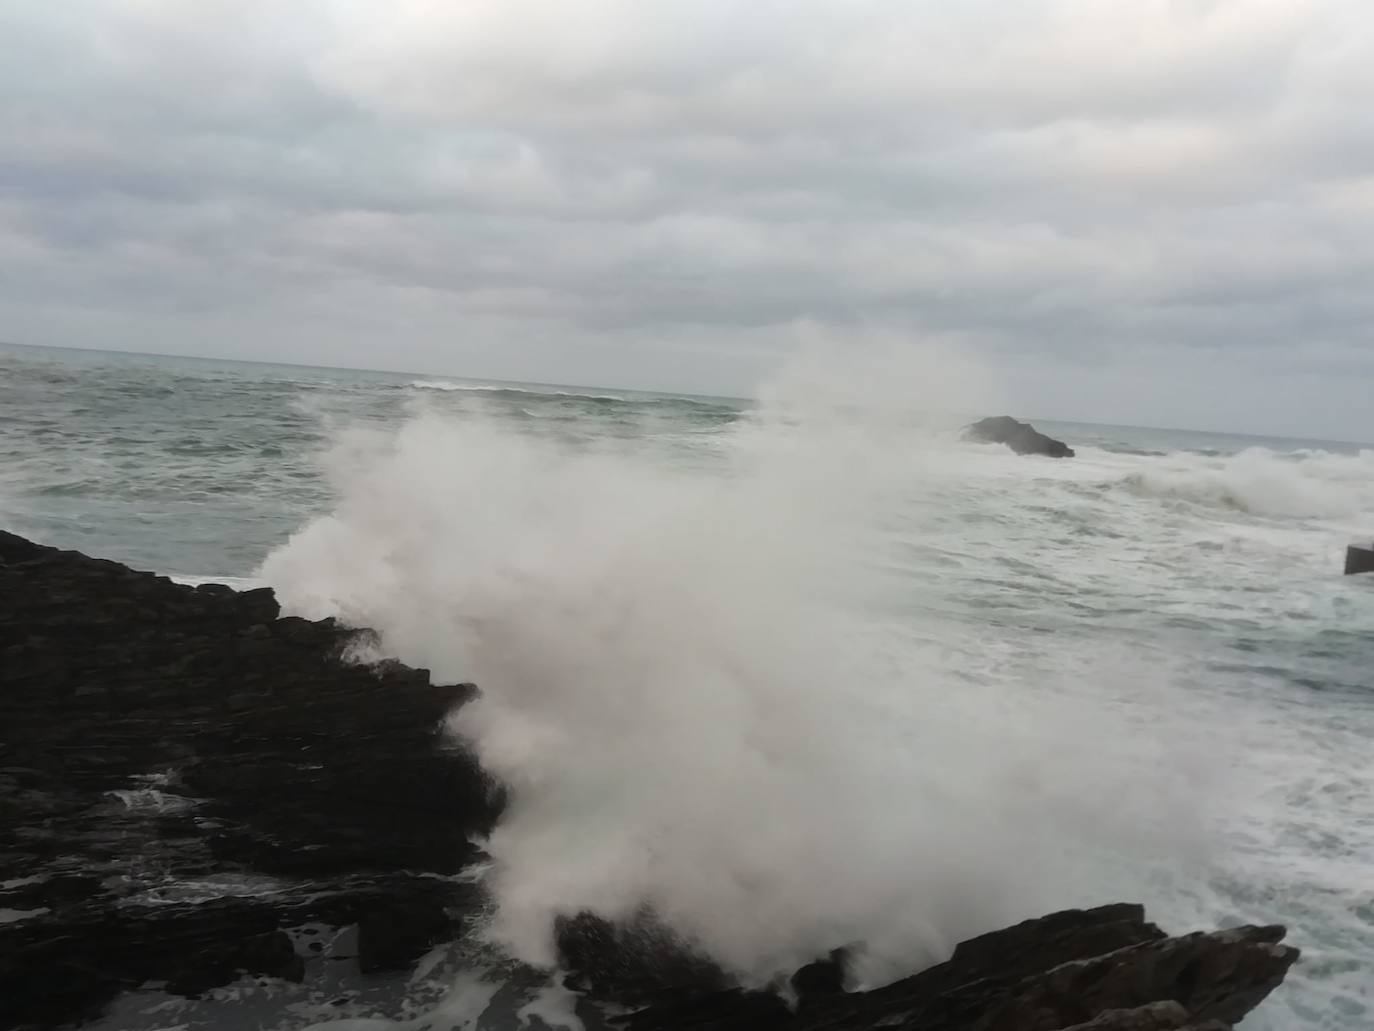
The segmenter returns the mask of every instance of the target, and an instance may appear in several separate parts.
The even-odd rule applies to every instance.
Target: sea
[[[959,426],[981,412],[937,413],[941,369],[889,364],[831,375],[823,362],[777,378],[751,400],[102,352],[0,347],[0,527],[187,581],[274,586],[287,611],[375,627],[388,654],[483,690],[450,724],[510,791],[510,809],[484,846],[492,908],[479,933],[486,948],[541,968],[555,965],[549,930],[555,914],[588,909],[616,919],[644,906],[744,979],[761,981],[841,943],[863,943],[854,981],[873,985],[944,957],[957,940],[1057,908],[1136,900],[1168,931],[1282,922],[1304,958],[1246,1029],[1374,1029],[1374,576],[1342,576],[1345,546],[1374,538],[1374,445],[1032,420],[1078,452],[1058,461],[962,440]],[[152,993],[125,998],[102,1027],[233,1026],[223,1013],[253,1014],[242,1026],[370,1031],[403,1027],[581,1026],[557,980],[496,1016],[497,976],[436,953],[388,995],[252,983],[189,1004]]]

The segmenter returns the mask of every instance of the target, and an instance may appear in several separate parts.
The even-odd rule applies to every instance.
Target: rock
[[[433,946],[456,939],[461,931],[461,922],[453,917],[434,899],[421,896],[403,904],[388,899],[386,905],[362,914],[358,920],[358,961],[360,971],[365,974],[407,970]]]
[[[1299,951],[1280,944],[1282,928],[1254,927],[1170,937],[1146,921],[1139,906],[1118,905],[1058,913],[975,938],[958,946],[950,960],[875,991],[812,998],[785,1014],[767,1003],[768,992],[721,991],[671,1000],[615,1020],[630,1031],[687,1028],[697,1031],[744,1031],[753,1027],[789,1031],[853,1031],[883,1027],[908,1027],[932,1031],[1148,1031],[1186,1028],[1201,1031],[1230,1027],[1256,1006],[1281,982]]]
[[[1148,942],[1094,958],[1069,962],[1028,978],[990,1000],[987,991],[973,984],[952,992],[955,1013],[970,1005],[983,1011],[980,1026],[990,1031],[1005,1029],[1054,1029],[1088,1021],[1109,1009],[1130,1009],[1171,1000],[1181,1004],[1195,1024],[1216,1020],[1228,1025],[1238,1022],[1280,984],[1299,951],[1279,944],[1284,932],[1276,927],[1244,927],[1226,931],[1194,934]],[[965,1024],[929,1022],[931,1031]]]
[[[1019,977],[1041,972],[1061,963],[1102,954],[1126,947],[1165,938],[1165,933],[1156,925],[1146,920],[1143,905],[1119,903],[1086,910],[1067,910],[1030,920],[979,936],[959,944],[948,962],[932,970],[939,971],[947,984],[951,979],[963,982],[988,977]]]
[[[731,980],[718,966],[657,921],[647,910],[620,926],[588,913],[558,919],[554,930],[562,968],[569,971],[567,986],[595,997],[642,1004],[651,1001],[708,996],[717,992],[734,992]]]
[[[819,999],[829,998],[843,994],[845,986],[846,969],[849,959],[849,949],[834,949],[827,958],[815,961],[800,968],[790,979],[790,984],[800,1006],[806,1006]]]
[[[1344,572],[1347,575],[1374,572],[1374,547],[1367,548],[1351,544],[1347,549]]]
[[[392,662],[362,667],[341,659],[358,634],[329,620],[282,619],[271,590],[240,592],[218,585],[195,587],[0,532],[0,882],[19,882],[13,904],[0,892],[0,908],[47,911],[0,926],[0,1028],[15,1022],[58,1023],[97,1011],[115,992],[151,979],[196,992],[249,971],[291,977],[299,958],[283,949],[283,930],[307,920],[371,921],[366,955],[380,966],[394,965],[452,924],[445,914],[471,892],[432,877],[456,873],[478,854],[470,840],[493,826],[502,799],[471,757],[441,737],[442,718],[473,694],[471,686],[432,686],[427,673]],[[178,883],[224,884],[223,895],[198,903],[176,901]],[[233,895],[244,879],[273,889],[251,906]]]
[[[1037,431],[1029,423],[1021,422],[1008,416],[988,417],[972,424],[965,429],[964,439],[980,442],[1005,444],[1018,454],[1038,454],[1056,458],[1065,457],[1074,457],[1075,452],[1063,442],[1049,437]]]
[[[389,923],[390,942],[417,941],[434,934],[433,916],[480,904],[472,887],[398,872],[309,885],[317,890],[286,891],[258,897],[228,897],[199,902],[112,906],[106,897],[57,908],[40,918],[2,926],[0,950],[0,1028],[23,1026],[51,1027],[98,1015],[106,1002],[119,992],[149,982],[166,982],[168,992],[194,996],[248,973],[298,981],[304,972],[304,960],[284,931],[306,923],[321,922],[338,926]]]

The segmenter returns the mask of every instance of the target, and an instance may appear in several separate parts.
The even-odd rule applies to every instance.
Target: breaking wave
[[[628,442],[579,449],[470,415],[425,413],[394,431],[343,434],[326,461],[339,503],[270,557],[259,573],[294,611],[377,627],[389,651],[446,679],[475,679],[484,691],[453,723],[509,791],[509,809],[487,843],[496,908],[489,935],[521,960],[553,963],[552,919],[586,909],[617,920],[648,905],[677,932],[744,977],[767,977],[846,941],[868,943],[867,975],[875,979],[941,954],[962,937],[1063,904],[1084,904],[1113,864],[1175,854],[1193,839],[1200,769],[1182,758],[1169,704],[1138,725],[1104,699],[1042,683],[965,676],[960,655],[986,653],[985,628],[971,628],[966,653],[913,636],[910,615],[894,617],[891,524],[910,522],[932,438],[912,433],[910,410],[970,398],[977,377],[947,360],[908,364],[843,362],[804,365],[771,387],[756,412],[722,429],[714,463],[675,465]],[[1135,685],[1132,705],[1150,707],[1150,692]],[[1123,886],[1102,882],[1099,895],[1111,899]]]
[[[1374,451],[1361,451],[1357,456],[1305,450],[1285,455],[1257,447],[1228,457],[1201,457],[1186,453],[1175,453],[1126,475],[1125,484],[1140,495],[1204,506],[1218,507],[1267,518],[1343,519],[1374,511]]]
[[[528,396],[577,398],[595,401],[610,401],[619,402],[627,400],[623,395],[600,392],[588,392],[550,387],[540,389],[493,384],[478,384],[456,383],[444,380],[416,380],[409,385],[417,389],[454,392],[494,394],[513,397],[524,397]]]

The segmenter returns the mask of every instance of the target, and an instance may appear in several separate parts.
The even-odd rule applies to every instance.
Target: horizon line
[[[501,379],[493,377],[473,378],[454,373],[401,369],[387,369],[347,365],[330,366],[288,361],[216,357],[157,351],[131,351],[114,348],[84,347],[68,345],[19,343],[0,339],[0,346],[38,350],[70,351],[91,354],[106,354],[140,358],[171,358],[181,360],[278,367],[311,370],[369,373],[377,375],[452,378],[478,384],[495,386],[571,388],[582,391],[598,391],[617,390],[635,394],[645,394],[739,402],[757,402],[757,396],[700,393],[602,385]],[[1284,440],[1293,442],[1339,444],[1363,448],[1374,448],[1374,442],[1318,436],[1295,436],[1227,430],[1208,430],[1186,427],[1125,423],[1094,422],[1039,415],[1025,416],[1023,421],[1037,420],[1043,423],[1182,433],[1261,440]]]

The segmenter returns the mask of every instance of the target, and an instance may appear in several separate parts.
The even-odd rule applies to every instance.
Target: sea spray
[[[1234,455],[1203,458],[1193,455],[1172,455],[1126,476],[1126,484],[1143,495],[1193,504],[1231,508],[1243,513],[1274,519],[1359,519],[1374,509],[1374,451],[1365,450],[1356,455],[1335,455],[1324,452],[1303,452],[1281,455],[1264,448],[1252,448]]]
[[[574,447],[552,436],[479,416],[425,411],[392,432],[348,431],[324,459],[338,504],[270,557],[260,572],[292,610],[376,627],[391,652],[444,678],[477,680],[484,693],[452,721],[510,793],[509,809],[488,842],[496,907],[489,935],[522,960],[553,963],[552,918],[586,909],[616,920],[648,905],[673,929],[743,977],[763,979],[843,942],[867,943],[865,976],[876,980],[940,955],[960,938],[1057,905],[1089,904],[1124,886],[1101,872],[1170,861],[1194,842],[1209,771],[1179,731],[1162,669],[1117,678],[1106,649],[1087,689],[1006,674],[1016,663],[989,626],[980,640],[939,641],[944,625],[913,635],[911,598],[923,585],[894,575],[892,526],[919,533],[924,485],[952,442],[915,413],[953,404],[973,410],[967,373],[948,357],[896,360],[810,358],[769,386],[754,413],[717,434],[708,462],[666,462],[657,438]],[[963,676],[968,661],[995,666],[995,675]]]

